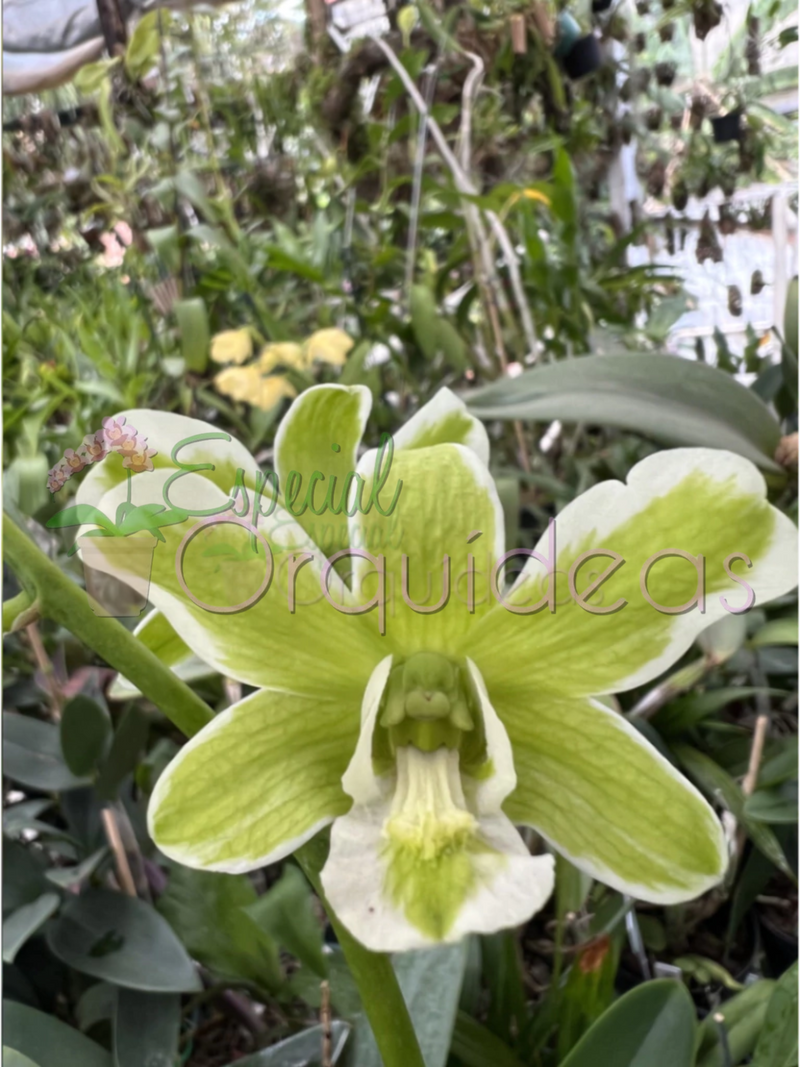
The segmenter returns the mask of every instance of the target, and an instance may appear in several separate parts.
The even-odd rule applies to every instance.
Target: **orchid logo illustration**
[[[552,847],[598,880],[647,902],[672,903],[695,898],[723,878],[728,858],[721,826],[707,802],[634,727],[599,698],[653,680],[683,654],[701,631],[746,600],[731,567],[738,567],[760,604],[793,588],[796,527],[767,502],[763,478],[747,460],[721,450],[679,449],[652,454],[632,470],[626,483],[604,481],[565,507],[558,517],[557,571],[564,575],[590,549],[612,549],[627,561],[604,581],[605,604],[625,609],[592,613],[560,589],[555,612],[541,593],[542,565],[532,557],[501,604],[472,564],[480,547],[498,561],[505,551],[503,514],[491,473],[487,432],[445,388],[396,434],[392,479],[402,479],[401,538],[385,547],[386,573],[408,579],[409,601],[396,597],[382,637],[376,611],[367,611],[377,578],[364,546],[387,519],[379,512],[327,515],[355,553],[336,564],[343,602],[334,608],[320,592],[323,553],[304,551],[319,516],[281,500],[257,527],[274,552],[295,554],[296,611],[272,589],[245,611],[222,614],[204,610],[184,593],[175,571],[176,552],[195,519],[166,528],[155,553],[150,590],[157,612],[140,627],[140,638],[166,650],[175,669],[190,654],[258,690],[223,712],[188,743],[160,777],[150,801],[149,825],[158,848],[184,865],[238,873],[280,860],[331,823],[330,852],[321,878],[329,903],[352,934],[371,950],[400,951],[520,924],[544,905],[553,888],[553,855],[530,855],[516,826],[533,826]],[[137,410],[123,413],[159,447],[152,485],[168,485],[172,506],[211,513],[229,501],[238,516],[263,477],[246,449],[208,425],[177,416]],[[339,477],[357,469],[370,492],[375,454],[357,455],[372,401],[367,388],[327,385],[310,388],[294,401],[276,436],[275,467],[282,488],[288,471]],[[263,579],[263,547],[229,569],[207,566],[216,538],[249,534],[241,526],[208,524],[192,542],[184,558],[185,581],[206,604],[243,603]],[[100,462],[80,489],[79,500],[111,509],[126,491],[115,468]],[[699,568],[679,554],[660,559],[649,571],[650,602],[640,594],[642,564],[666,548],[704,558],[706,606],[680,610],[695,598]],[[446,554],[462,583],[475,582],[472,611],[458,595],[440,598]],[[591,603],[588,563],[575,579]],[[175,454],[176,442],[195,439]]]

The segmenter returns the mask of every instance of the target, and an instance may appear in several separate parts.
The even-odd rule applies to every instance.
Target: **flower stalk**
[[[38,604],[40,615],[64,626],[134,684],[187,736],[191,736],[213,719],[213,714],[204,702],[116,619],[98,617],[94,614],[87,595],[41,552],[35,544],[7,515],[3,516],[3,539],[5,556],[30,598]]]
[[[371,952],[358,942],[338,920],[325,896],[320,876],[328,854],[328,834],[320,834],[294,852],[295,858],[323,904],[358,988],[364,1009],[373,1031],[385,1067],[425,1067],[413,1025],[388,954]]]

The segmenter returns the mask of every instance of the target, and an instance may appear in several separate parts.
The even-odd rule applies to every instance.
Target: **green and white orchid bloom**
[[[452,393],[444,389],[397,433],[390,476],[376,472],[376,452],[357,455],[372,401],[367,388],[329,385],[309,389],[294,401],[278,432],[274,457],[282,495],[257,526],[276,558],[274,586],[258,598],[267,554],[239,549],[252,542],[245,517],[223,524],[195,518],[166,528],[154,555],[150,599],[194,656],[258,690],[228,709],[188,742],[158,781],[149,805],[149,827],[159,849],[181,863],[211,871],[243,872],[280,860],[331,823],[331,845],[321,879],[331,906],[351,933],[371,950],[401,951],[521,924],[544,905],[553,888],[553,855],[531,856],[515,826],[532,826],[558,851],[594,878],[642,900],[668,904],[695,898],[723,878],[728,858],[719,820],[702,796],[628,721],[597,698],[644,684],[669,668],[708,625],[755,600],[761,605],[796,585],[795,525],[767,502],[764,479],[750,462],[723,450],[679,449],[655,453],[633,468],[626,483],[603,481],[564,508],[511,588],[503,587],[498,564],[505,550],[502,508],[489,470],[487,433]],[[194,511],[232,508],[243,516],[263,478],[248,452],[205,424],[173,415],[136,411],[123,413],[157,448],[156,470],[147,476],[154,502],[170,478],[170,500]],[[109,513],[125,495],[123,476],[105,460],[90,472],[80,494]],[[366,514],[320,514],[323,498],[337,505],[348,470],[364,479],[362,501],[378,499]],[[354,553],[331,570],[324,554],[348,548]],[[229,538],[242,535],[230,560],[221,563]],[[222,613],[199,606],[233,607],[250,599],[248,609]],[[699,572],[704,571],[704,611],[696,604]],[[399,480],[403,482],[394,510],[385,515]],[[320,471],[308,508],[301,506]],[[281,584],[278,558],[289,562]]]

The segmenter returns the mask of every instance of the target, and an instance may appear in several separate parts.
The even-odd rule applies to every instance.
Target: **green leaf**
[[[700,985],[708,985],[715,982],[732,991],[737,992],[744,988],[742,984],[736,981],[722,965],[705,957],[697,955],[688,955],[674,958],[673,962],[686,976],[694,978]]]
[[[108,850],[104,845],[89,856],[76,866],[51,868],[45,872],[45,876],[50,882],[63,888],[73,888],[79,886],[82,881],[90,876],[98,868],[100,864],[108,855]]]
[[[172,181],[176,191],[187,199],[207,220],[216,221],[216,212],[206,193],[202,180],[193,170],[181,170]]]
[[[257,898],[253,885],[245,875],[233,875],[197,870],[175,864],[171,866],[168,885],[158,902],[158,908],[193,957],[211,970],[221,975],[249,980],[260,984],[274,991],[280,987],[282,980],[277,947],[273,939],[245,911],[256,904]]]
[[[12,712],[3,712],[3,772],[11,780],[31,788],[54,792],[78,788],[89,784],[89,779],[75,776],[64,761],[61,750],[59,726]]]
[[[89,504],[78,504],[66,508],[58,512],[49,519],[45,526],[51,529],[59,529],[89,524],[97,525],[113,534],[118,533],[116,525],[96,507]]]
[[[118,725],[108,754],[101,766],[96,785],[98,796],[106,800],[114,799],[122,782],[135,768],[139,758],[146,746],[149,729],[149,717],[136,706],[131,706],[123,715]]]
[[[75,1009],[75,1017],[81,1031],[85,1033],[91,1030],[95,1025],[106,1020],[113,1021],[116,1011],[118,988],[110,983],[98,982],[85,990],[78,999]]]
[[[202,987],[192,962],[165,919],[143,901],[106,890],[89,890],[68,904],[47,936],[50,948],[63,962],[81,972],[126,988],[165,993],[198,991]]]
[[[798,631],[798,618],[784,618],[769,621],[754,634],[750,641],[751,647],[762,647],[770,645],[784,645],[797,646],[800,638]]]
[[[768,1002],[777,983],[762,979],[722,1004],[705,1018],[700,1028],[696,1067],[729,1067],[730,1063],[739,1064],[753,1051],[764,1023]],[[720,1030],[725,1031],[725,1042],[721,1041]]]
[[[466,1067],[522,1067],[521,1063],[507,1046],[490,1031],[464,1012],[458,1011],[452,1039],[451,1053]]]
[[[40,1067],[26,1056],[6,1046],[3,1046],[2,1053],[2,1067]]]
[[[441,352],[449,365],[456,369],[463,369],[468,363],[466,346],[454,327],[438,310],[433,293],[424,285],[411,286],[410,299],[411,323],[416,341],[426,358],[433,361]]]
[[[625,429],[668,444],[713,447],[734,451],[767,470],[779,470],[772,458],[780,438],[780,427],[766,405],[731,376],[710,366],[671,356],[646,354],[627,354],[577,358],[532,369],[512,379],[506,378],[464,396],[470,411],[484,419],[504,418],[544,421],[587,422]]]
[[[263,245],[262,250],[266,256],[268,266],[280,271],[294,274],[311,282],[319,284],[324,284],[329,281],[325,274],[315,266],[288,253],[280,247],[273,245]]]
[[[15,836],[25,829],[29,828],[38,821],[38,816],[52,805],[52,800],[47,798],[18,803],[4,809],[2,816],[2,827],[5,834],[11,836]]]
[[[561,1067],[651,1067],[690,1067],[693,1060],[695,1033],[695,1011],[690,996],[683,986],[671,980],[656,980],[641,985],[619,999],[590,1029],[562,1063]]]
[[[337,1014],[347,1019],[354,1019],[362,1010],[362,1002],[355,982],[339,946],[329,946],[326,958],[331,1004]],[[287,981],[285,990],[293,996],[297,996],[316,1011],[320,1010],[322,999],[321,979],[307,966],[300,966]]]
[[[174,302],[174,307],[180,334],[182,355],[187,369],[196,373],[204,373],[208,360],[210,335],[207,310],[203,298],[189,298]]]
[[[760,1036],[757,1043],[751,1067],[797,1067],[798,1061],[798,965],[796,961],[780,979],[769,1000]]]
[[[609,1007],[614,997],[614,984],[619,958],[619,947],[607,934],[589,942],[575,957],[570,967],[557,1001],[558,1023],[557,1032],[559,1059],[565,1057],[594,1023],[598,1020]]]
[[[108,712],[95,701],[83,695],[79,695],[65,704],[60,724],[60,738],[63,755],[69,769],[77,776],[90,775],[96,768],[106,752],[111,733],[111,721]]]
[[[747,798],[744,805],[744,812],[747,818],[773,824],[798,823],[798,785],[796,781],[784,783],[781,787],[770,789],[760,789]]]
[[[2,929],[3,961],[12,964],[18,951],[25,943],[58,909],[61,899],[56,893],[45,893],[34,902],[25,905],[13,912],[4,920]]]
[[[790,779],[798,777],[798,746],[795,740],[791,738],[787,738],[783,746],[771,757],[763,762],[758,777],[758,785],[765,788],[778,785]]]
[[[112,1067],[111,1057],[108,1052],[76,1030],[52,1016],[13,1001],[3,1000],[3,1045],[26,1056],[40,1067]]]
[[[508,930],[480,938],[484,980],[488,989],[490,998],[487,1022],[487,1028],[505,1042],[510,1043],[523,1026],[526,1015],[525,998],[519,949],[516,937]]]
[[[286,866],[279,881],[252,904],[245,906],[244,910],[271,939],[281,945],[322,979],[328,976],[328,968],[323,949],[322,929],[313,911],[313,899],[308,882],[297,867]]]
[[[50,888],[45,879],[43,865],[37,854],[17,842],[4,838],[2,844],[2,906],[4,915],[36,900]]]
[[[118,989],[114,1029],[114,1047],[115,1067],[173,1067],[177,1057],[181,1016],[180,1009],[181,1005],[180,996],[176,994],[156,994],[127,989]]]
[[[314,1067],[321,1062],[323,1031],[322,1026],[315,1026],[287,1039],[228,1065],[228,1067]],[[333,1066],[339,1061],[351,1028],[342,1021],[337,1020],[331,1023],[331,1052],[330,1062]]]
[[[96,62],[84,65],[75,76],[74,83],[77,89],[86,94],[92,94],[107,82],[111,70],[120,63],[120,59],[116,57],[112,59],[103,59]]]
[[[399,983],[408,1007],[426,1067],[444,1067],[450,1046],[467,957],[467,944],[461,943],[399,954],[392,961]],[[381,1067],[382,1062],[372,1032],[363,1020],[356,1030],[353,1067]]]
[[[141,77],[146,74],[158,56],[160,48],[160,33],[159,18],[165,19],[164,26],[169,16],[169,12],[151,11],[140,19],[131,36],[124,57],[124,64],[129,75],[134,79]]]
[[[661,735],[666,738],[676,737],[711,717],[734,701],[743,701],[761,693],[771,696],[786,695],[783,690],[741,686],[720,688],[701,693],[692,693],[672,701],[656,713],[651,720]]]
[[[745,810],[745,798],[740,788],[733,778],[709,756],[685,744],[673,744],[672,751],[687,772],[712,799],[721,799],[728,809],[745,828],[754,845],[777,867],[796,884],[796,877],[773,831],[764,823],[749,816]]]

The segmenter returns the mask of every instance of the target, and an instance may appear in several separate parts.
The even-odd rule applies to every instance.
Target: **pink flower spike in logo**
[[[109,417],[103,418],[103,428],[102,432],[107,448],[116,451],[120,451],[119,446],[124,442],[135,439],[137,433],[136,428],[130,425],[125,425],[125,416],[120,416],[117,418]]]
[[[69,477],[69,473],[65,468],[64,461],[62,460],[52,468],[48,473],[48,488],[52,494],[59,491],[66,483]]]
[[[94,433],[86,435],[79,449],[79,454],[86,455],[86,463],[100,462],[108,453],[105,434],[105,430],[100,430]]]
[[[64,455],[64,460],[67,470],[67,477],[68,477],[83,470],[87,461],[87,457],[78,453],[72,449],[66,449]]]
[[[155,469],[151,459],[158,454],[156,450],[148,448],[146,438],[136,438],[133,443],[135,447],[124,451],[120,450],[124,456],[123,463],[123,467],[130,470],[134,473],[140,473],[146,471],[152,472]]]
[[[140,438],[136,436],[131,438],[127,438],[114,445],[112,450],[120,455],[124,457],[129,457],[146,448],[146,438]]]

